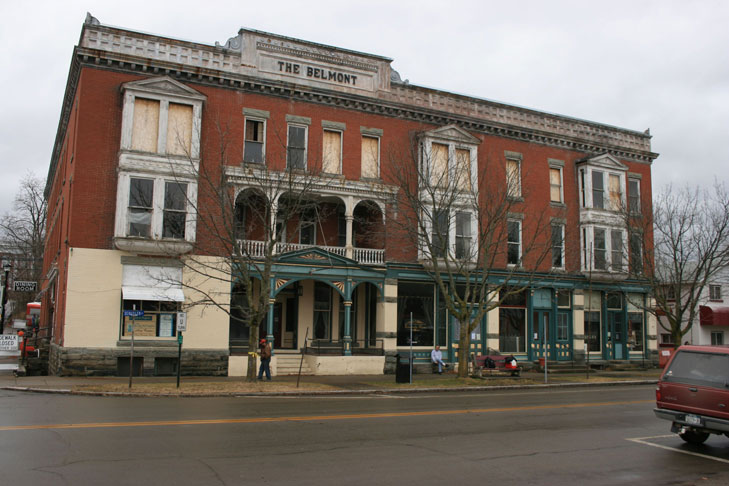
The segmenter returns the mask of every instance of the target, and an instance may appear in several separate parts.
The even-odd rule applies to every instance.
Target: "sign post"
[[[124,310],[123,313],[124,317],[131,317],[131,340],[130,363],[129,387],[131,390],[132,384],[133,369],[134,347],[134,338],[135,318],[144,316],[144,310],[136,310],[136,304],[133,304],[133,310]]]
[[[177,388],[181,387],[180,386],[181,366],[181,350],[183,339],[183,332],[186,331],[186,312],[177,312],[177,322],[178,344],[178,353],[177,376]]]

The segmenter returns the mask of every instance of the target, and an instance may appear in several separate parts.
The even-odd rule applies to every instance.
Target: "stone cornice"
[[[156,62],[152,65],[121,58],[111,53],[85,50],[82,55],[82,64],[126,72],[139,72],[157,75],[168,75],[181,81],[245,91],[344,108],[427,123],[437,126],[455,124],[469,131],[546,145],[590,154],[606,152],[618,158],[650,164],[659,154],[653,152],[619,145],[617,137],[613,137],[614,143],[607,143],[580,137],[553,133],[533,128],[516,126],[489,120],[394,102],[384,101],[380,99],[330,91],[299,85],[204,69],[195,69],[174,63]],[[597,131],[629,133],[635,135],[639,133],[587,122],[579,122],[575,119],[575,123],[585,123]],[[562,117],[563,124],[572,119]],[[544,114],[545,117],[556,116]]]

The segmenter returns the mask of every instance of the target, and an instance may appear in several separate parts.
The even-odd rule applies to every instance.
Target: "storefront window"
[[[398,327],[397,342],[398,346],[405,346],[410,345],[410,338],[412,329],[412,345],[417,346],[434,346],[434,289],[432,284],[414,283],[398,283]]]
[[[134,338],[167,337],[171,338],[176,336],[176,313],[180,310],[180,306],[179,302],[167,301],[123,300],[123,310],[143,310],[145,315],[133,318],[123,315],[123,323],[122,336],[128,338],[132,336],[132,322],[134,325]]]
[[[601,350],[600,329],[600,312],[594,311],[587,311],[584,313],[585,325],[585,333],[588,345],[588,351],[593,352],[597,352]]]
[[[512,308],[505,308],[501,307],[499,311],[499,350],[502,352],[516,352],[520,353],[525,352],[526,348],[525,344],[526,340],[525,326],[526,320],[526,309]]]
[[[629,348],[633,351],[643,351],[643,314],[641,313],[632,312],[628,314],[629,326],[629,331],[628,342]]]

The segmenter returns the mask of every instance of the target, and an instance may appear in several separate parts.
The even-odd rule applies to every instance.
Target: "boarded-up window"
[[[507,174],[507,181],[508,197],[521,197],[521,189],[520,164],[519,160],[507,159],[506,164]]]
[[[612,210],[619,210],[621,207],[621,200],[620,179],[620,175],[610,174],[609,177],[609,187],[611,206]]]
[[[173,103],[169,103],[167,132],[166,149],[167,154],[190,156],[190,146],[192,131],[192,121],[193,111],[192,106]]]
[[[470,191],[471,187],[471,168],[470,151],[466,149],[456,149],[456,172],[458,179],[458,188],[465,191]]]
[[[362,178],[366,178],[375,179],[379,177],[379,139],[375,137],[363,136],[362,141],[361,164]]]
[[[553,202],[562,202],[562,184],[561,169],[557,168],[549,168],[550,186],[550,200]]]
[[[323,133],[323,157],[322,168],[323,172],[331,174],[340,174],[341,150],[341,142],[342,132],[326,130]]]
[[[431,183],[435,186],[439,186],[443,187],[448,185],[448,151],[449,149],[447,145],[433,143],[431,150],[431,164],[432,168],[431,177]]]
[[[158,147],[159,115],[160,107],[160,101],[140,98],[135,98],[134,109],[132,140],[132,149],[147,152],[158,152]]]

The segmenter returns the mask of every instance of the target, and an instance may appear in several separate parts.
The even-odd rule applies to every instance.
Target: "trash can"
[[[396,354],[396,368],[395,372],[396,378],[396,383],[410,383],[410,361],[411,357],[410,353],[405,352]]]

